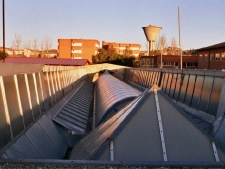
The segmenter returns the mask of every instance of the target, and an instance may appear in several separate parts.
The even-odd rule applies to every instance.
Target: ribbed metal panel
[[[79,133],[85,133],[86,131],[88,120],[89,114],[93,99],[93,83],[89,82],[86,81],[80,88],[73,96],[65,105],[61,110],[53,119],[55,121],[61,125],[65,127],[69,130]]]
[[[115,109],[121,104],[125,103],[126,101],[130,101],[134,98],[141,94],[141,92],[137,90],[125,83],[114,77],[108,73],[107,72],[102,75],[101,75],[97,81],[96,88],[97,93],[96,94],[96,99],[97,105],[96,110],[96,121],[97,123],[101,123],[106,120],[107,115],[111,113],[110,112],[114,110],[115,112],[119,110]]]
[[[168,162],[180,162],[182,163],[187,162],[191,164],[198,162],[208,163],[219,162],[219,159],[224,159],[224,154],[220,152],[219,148],[213,144],[212,138],[203,134],[201,131],[181,114],[185,113],[177,109],[175,103],[169,101],[169,97],[164,97],[161,92],[157,92],[157,99],[154,98],[154,94],[150,91],[144,92],[143,97],[138,97],[114,116],[98,127],[86,137],[84,138],[74,146],[69,159],[72,160],[111,160],[112,154],[111,155],[112,148],[110,142],[113,141],[113,160],[120,161],[152,161],[161,162],[165,160],[165,145]],[[162,139],[162,132],[164,133]],[[163,131],[162,128],[162,123],[163,125]]]

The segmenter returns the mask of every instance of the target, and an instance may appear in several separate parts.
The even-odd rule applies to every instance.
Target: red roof
[[[86,59],[64,59],[48,58],[25,58],[13,57],[9,57],[5,59],[5,63],[9,63],[24,64],[36,64],[53,65],[70,66],[83,66],[91,63]]]
[[[221,42],[223,43],[216,44],[209,46],[198,49],[196,49],[196,51],[207,50],[221,48],[225,48],[225,42]]]

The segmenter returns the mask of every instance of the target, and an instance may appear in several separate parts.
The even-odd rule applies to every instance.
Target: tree
[[[177,45],[176,40],[174,37],[171,39],[171,53],[172,55],[176,54]]]
[[[95,63],[108,63],[120,65],[134,67],[136,63],[135,64],[136,58],[129,55],[131,54],[128,49],[124,51],[124,54],[117,54],[116,50],[114,48],[110,48],[106,49],[102,48],[100,49],[99,49],[97,54],[92,56],[92,62]]]
[[[31,43],[30,39],[29,41],[24,42],[23,47],[24,48],[30,49]]]
[[[161,46],[163,48],[167,48],[167,39],[165,34],[161,35],[163,36],[159,36],[156,42],[156,50],[161,50]]]
[[[44,52],[43,54],[44,46],[44,41],[43,39],[40,43],[40,46],[41,54],[38,55],[39,58],[43,58],[43,56]]]
[[[32,46],[34,54],[34,57],[38,57],[38,40],[37,39],[33,39]]]
[[[123,53],[124,53],[124,55],[128,57],[132,55],[132,50],[129,50],[131,49],[127,46]]]
[[[98,48],[98,52],[97,54],[92,56],[92,62],[95,63],[100,63],[105,62],[111,60],[115,60],[120,56],[115,52],[117,51],[113,48],[103,49],[105,48],[100,48],[99,50]]]
[[[22,40],[21,39],[20,35],[16,33],[15,32],[14,38],[16,39],[14,39],[12,47],[14,48],[16,52],[14,53],[17,55],[21,47]]]
[[[51,48],[52,44],[52,39],[48,37],[46,37],[43,39],[44,47],[44,48],[46,52],[46,56],[49,58],[49,57],[48,53]]]
[[[2,60],[6,58],[7,56],[8,58],[8,54],[3,52],[4,51],[0,51],[0,60]]]

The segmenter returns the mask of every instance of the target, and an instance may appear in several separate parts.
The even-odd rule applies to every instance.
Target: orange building
[[[88,59],[91,63],[92,61],[92,55],[95,55],[100,47],[100,43],[98,40],[92,39],[58,39],[58,58],[78,59]]]
[[[139,44],[134,44],[122,43],[108,42],[102,41],[102,47],[106,49],[109,48],[113,48],[117,50],[115,51],[119,54],[126,54],[126,52],[130,52],[129,54],[136,57],[139,56],[141,49],[141,45]]]

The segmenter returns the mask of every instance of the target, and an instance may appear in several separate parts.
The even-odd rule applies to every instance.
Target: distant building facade
[[[156,55],[158,56],[141,56],[140,59],[140,67],[143,68],[161,68],[161,55]],[[162,68],[175,68],[179,69],[181,67],[180,64],[180,55],[162,55]],[[198,57],[196,56],[183,56],[182,59],[182,68],[187,69],[197,69],[198,67]]]
[[[225,42],[224,42],[210,46],[201,48],[196,50],[197,51],[198,59],[198,68],[201,69],[214,69],[218,70],[225,69]]]
[[[77,59],[88,59],[91,63],[92,61],[92,55],[93,55],[97,54],[98,50],[100,47],[100,43],[98,40],[92,39],[58,39],[58,58]]]
[[[141,45],[139,44],[134,44],[124,43],[108,42],[102,41],[102,48],[106,48],[104,49],[110,48],[114,48],[118,54],[124,55],[122,54],[127,54],[127,52],[131,52],[129,54],[132,56],[138,57],[141,51]]]

